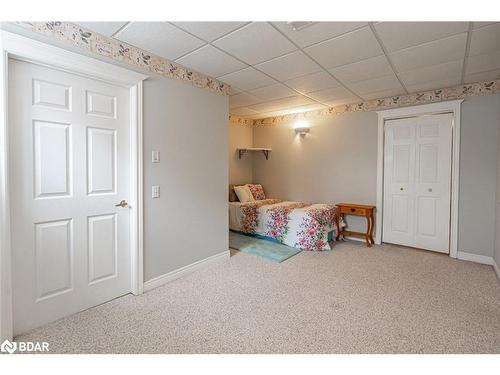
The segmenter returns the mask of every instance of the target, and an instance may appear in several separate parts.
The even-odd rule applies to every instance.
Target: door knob
[[[432,188],[428,188],[428,192],[432,192]]]
[[[400,190],[403,191],[404,190],[403,187],[400,187]]]
[[[126,200],[122,200],[117,204],[114,206],[118,207],[122,207],[123,208],[128,206],[128,204]]]

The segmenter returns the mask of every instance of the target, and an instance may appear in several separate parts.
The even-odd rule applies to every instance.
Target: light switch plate
[[[159,198],[160,196],[160,186],[152,186],[152,198]]]
[[[152,151],[152,163],[159,163],[160,161],[160,152],[158,151]]]

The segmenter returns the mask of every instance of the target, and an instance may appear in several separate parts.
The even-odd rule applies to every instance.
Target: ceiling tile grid
[[[172,24],[189,33],[207,42],[211,42],[238,29],[243,26],[250,23],[248,22],[172,22]]]
[[[132,22],[80,23],[87,27],[162,56],[231,85],[230,114],[249,118],[262,118],[274,113],[283,114],[341,104],[346,104],[434,89],[498,78],[500,73],[500,22],[304,22],[297,28],[290,22]]]
[[[394,52],[406,48],[422,44],[467,31],[469,26],[467,22],[382,22],[374,24],[374,26],[384,44],[389,52]]]
[[[246,68],[247,65],[230,56],[216,48],[208,44],[176,60],[177,63],[187,66],[198,71],[203,71],[204,73],[214,77],[221,76],[227,74]]]
[[[94,31],[106,36],[112,36],[129,23],[130,22],[77,22],[77,24],[83,27]]]
[[[222,50],[232,55],[237,57],[251,65],[257,64],[269,60],[296,50],[295,46],[287,39],[277,31],[267,22],[253,22],[248,25],[233,32],[213,42],[213,44]]]
[[[309,74],[321,71],[321,67],[301,51],[296,51],[291,53],[257,65],[254,67],[280,81],[284,81]]]
[[[375,37],[368,26],[322,42],[306,48],[304,50],[325,68],[333,68],[355,62],[372,57],[378,56],[384,54]]]
[[[319,72],[302,76],[289,80],[285,81],[284,83],[293,89],[301,93],[306,93],[323,89],[340,86],[340,83],[329,74],[323,71]]]
[[[166,22],[131,22],[113,36],[114,38],[153,53],[159,56],[172,60],[174,60],[200,47],[206,43],[200,39],[191,35],[180,29]]]

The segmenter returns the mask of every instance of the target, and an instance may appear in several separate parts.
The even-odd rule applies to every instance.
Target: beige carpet
[[[237,252],[225,263],[204,269],[138,297],[126,296],[36,330],[16,339],[49,341],[51,352],[72,353],[471,353],[500,353],[500,286],[492,267],[453,259],[440,254],[390,246],[379,246],[369,249],[356,243],[348,242],[337,245],[333,251],[321,253],[303,252],[280,264]]]

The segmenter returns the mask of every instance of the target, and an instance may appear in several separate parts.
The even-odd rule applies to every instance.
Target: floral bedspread
[[[233,213],[229,213],[232,217],[230,229],[236,230],[246,233],[263,235],[273,238],[286,245],[310,251],[316,251],[331,250],[328,241],[328,233],[335,229],[335,220],[337,213],[336,206],[329,204],[312,204],[301,202],[282,201],[277,199],[266,199],[257,201],[239,204]]]

